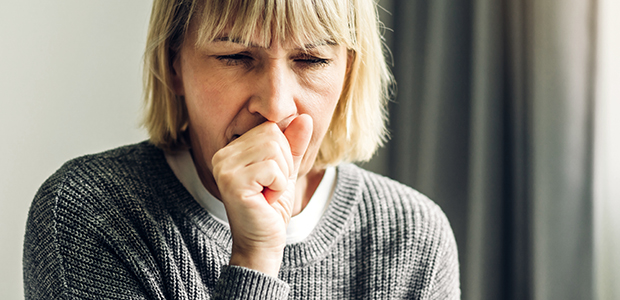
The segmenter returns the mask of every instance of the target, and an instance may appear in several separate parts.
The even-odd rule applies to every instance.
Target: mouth
[[[236,139],[240,137],[240,135],[238,134],[234,134],[231,139],[230,138],[229,144],[236,140]]]

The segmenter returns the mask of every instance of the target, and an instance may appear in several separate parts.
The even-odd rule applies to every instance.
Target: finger
[[[253,128],[234,141],[236,143],[235,147],[240,147],[240,151],[244,153],[251,153],[262,147],[273,150],[273,145],[267,145],[262,143],[276,142],[280,149],[279,153],[281,153],[283,161],[281,160],[278,161],[285,173],[292,174],[294,170],[294,165],[290,147],[289,142],[276,123],[268,121]],[[243,157],[239,157],[247,164],[261,160],[275,158],[275,156],[268,156],[258,157],[253,155],[249,156]],[[258,156],[261,153],[266,153],[261,151],[256,153]],[[273,153],[277,153],[277,151],[273,151]]]
[[[278,191],[273,190],[269,188],[265,187],[262,193],[263,193],[264,196],[266,200],[270,205],[277,201],[283,194],[284,192],[284,190]]]
[[[294,167],[294,172],[290,176],[296,176],[303,157],[306,151],[312,136],[313,127],[313,121],[311,117],[305,113],[295,118],[289,125],[284,132],[284,134],[287,139],[290,146]]]
[[[290,154],[286,155],[281,144],[274,140],[270,140],[261,143],[253,145],[247,148],[247,150],[241,150],[233,155],[229,161],[230,164],[241,166],[248,166],[262,161],[271,160],[275,161],[282,172],[288,177],[292,171],[289,167],[289,163],[286,158],[288,156],[292,165],[292,158],[290,158]]]
[[[276,201],[287,187],[288,182],[287,178],[274,160],[268,160],[253,164],[247,167],[245,172],[246,176],[251,176],[252,180],[256,182],[260,187],[257,191],[261,192],[265,198],[270,204]]]
[[[237,199],[251,199],[257,196],[264,196],[262,193],[266,186],[277,192],[286,189],[287,185],[288,179],[284,174],[275,160],[266,160],[248,166],[232,169],[225,171],[214,173],[215,180],[222,196],[222,201],[226,204],[228,200]]]
[[[284,135],[275,124],[270,124],[276,127],[270,129],[266,126],[262,126],[262,130],[249,131],[241,137],[220,150],[213,156],[212,161],[215,172],[221,169],[225,170],[248,166],[248,165],[262,161],[272,159],[276,161],[287,177],[293,173],[293,162],[288,141]]]

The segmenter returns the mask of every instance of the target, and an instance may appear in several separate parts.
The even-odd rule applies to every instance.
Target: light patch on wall
[[[620,299],[620,255],[620,178],[620,134],[620,55],[620,35],[617,31],[620,27],[620,1],[614,0],[599,0],[597,24],[598,30],[595,116],[594,193],[595,265],[596,299]]]

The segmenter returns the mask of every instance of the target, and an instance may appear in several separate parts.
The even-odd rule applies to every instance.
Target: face
[[[266,121],[276,122],[283,131],[295,117],[301,114],[309,114],[313,120],[313,132],[310,144],[301,164],[299,176],[303,176],[311,170],[320,146],[328,128],[335,108],[342,91],[347,65],[347,51],[345,47],[324,41],[308,41],[304,49],[303,45],[274,42],[268,48],[252,44],[248,47],[227,38],[225,34],[207,44],[195,46],[195,34],[190,32],[174,62],[174,87],[177,94],[184,96],[188,112],[190,140],[195,161],[200,171],[212,172],[211,159],[217,151],[252,128]],[[197,152],[203,154],[198,157]]]

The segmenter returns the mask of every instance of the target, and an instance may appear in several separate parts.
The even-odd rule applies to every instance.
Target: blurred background
[[[620,299],[620,121],[620,0],[432,0],[381,0],[381,17],[387,27],[385,34],[397,86],[396,95],[390,105],[390,141],[365,167],[411,185],[436,201],[448,215],[458,241],[463,299]],[[23,299],[21,263],[24,229],[29,206],[40,184],[68,159],[147,139],[138,124],[141,105],[141,61],[150,10],[151,0],[67,0],[47,1],[0,1],[0,73],[2,146],[0,156],[0,299]]]
[[[458,243],[463,299],[620,299],[620,88],[620,0],[448,0],[430,1],[392,0],[382,2],[387,12],[382,16],[389,30],[386,41],[391,50],[394,62],[393,70],[397,83],[397,94],[390,108],[391,141],[371,164],[380,172],[415,187],[435,200],[448,215]]]

